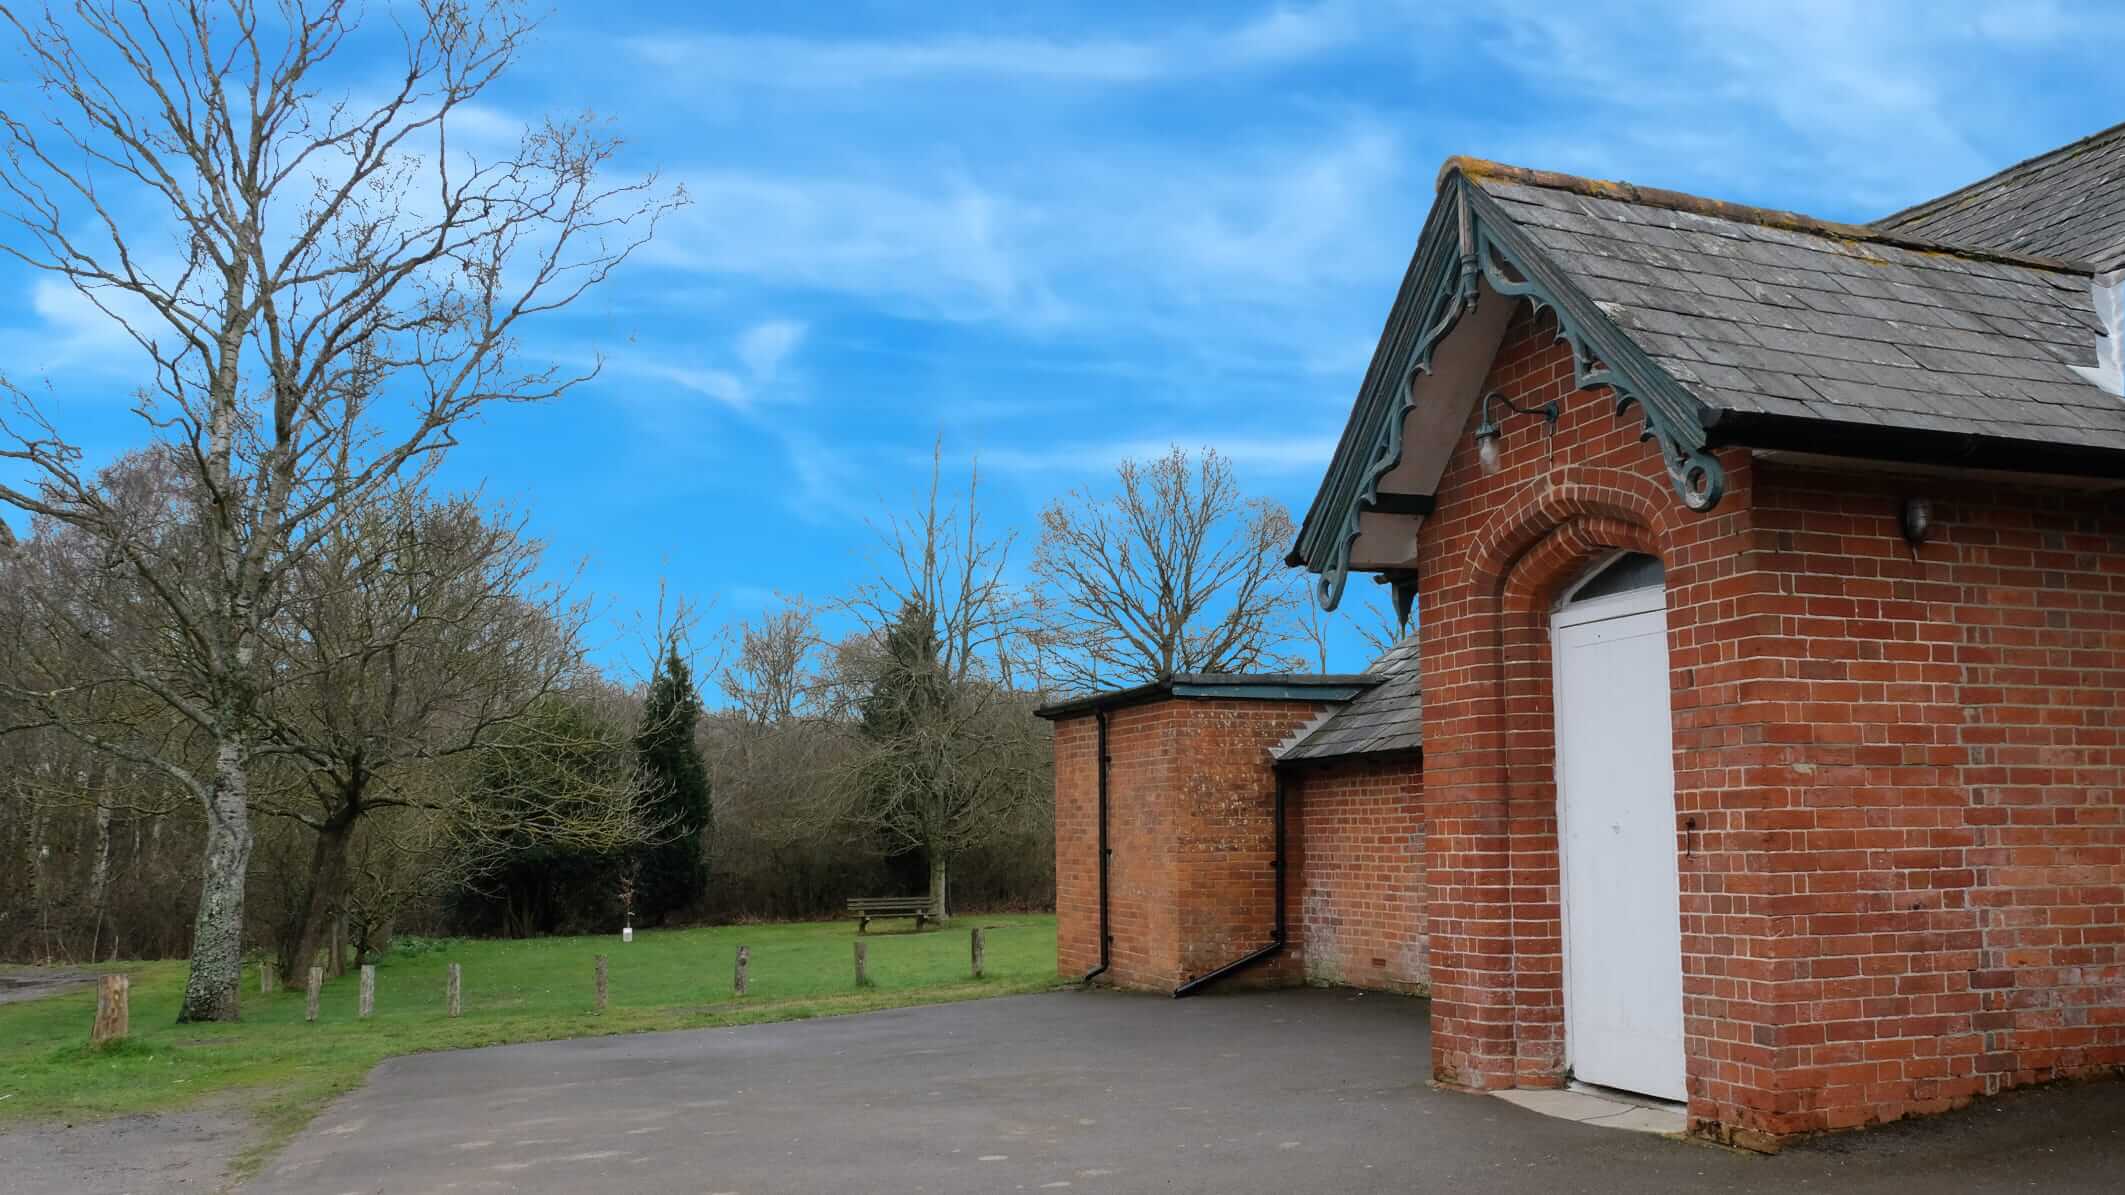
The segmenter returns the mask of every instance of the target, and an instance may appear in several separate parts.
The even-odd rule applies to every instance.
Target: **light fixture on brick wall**
[[[1482,401],[1482,420],[1475,433],[1481,467],[1485,474],[1496,474],[1500,467],[1499,441],[1503,430],[1493,419],[1491,412],[1494,403],[1501,404],[1511,413],[1526,415],[1541,415],[1552,429],[1561,417],[1558,402],[1552,401],[1533,407],[1522,407],[1501,393],[1494,391],[1485,395]]]
[[[1900,530],[1909,545],[1915,549],[1928,541],[1933,527],[1933,514],[1930,499],[1918,497],[1904,499],[1900,517]]]

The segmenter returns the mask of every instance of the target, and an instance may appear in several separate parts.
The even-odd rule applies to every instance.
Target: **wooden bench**
[[[866,933],[869,922],[875,918],[913,917],[918,933],[926,920],[939,920],[929,896],[910,897],[850,898],[847,909],[859,918],[859,934]]]

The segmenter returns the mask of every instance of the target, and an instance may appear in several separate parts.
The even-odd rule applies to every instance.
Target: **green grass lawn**
[[[375,1016],[358,1020],[356,973],[325,984],[318,1023],[305,1023],[302,990],[259,996],[256,969],[248,967],[241,1024],[179,1025],[174,1022],[186,970],[181,960],[116,966],[131,975],[131,1038],[121,1046],[93,1052],[85,1045],[96,1002],[93,990],[0,1007],[0,1122],[37,1118],[80,1118],[178,1107],[218,1093],[238,1092],[258,1105],[276,1139],[304,1123],[328,1097],[357,1084],[376,1061],[405,1053],[604,1034],[744,1024],[1034,991],[1057,985],[1053,916],[1000,915],[957,917],[949,928],[921,933],[875,932],[867,936],[869,987],[853,985],[853,921],[638,932],[632,944],[611,936],[505,941],[453,941],[417,954],[394,953],[378,962]],[[463,1017],[445,1017],[445,967],[452,961],[463,968]],[[601,952],[609,958],[609,1009],[594,1012],[593,957]],[[735,948],[750,947],[750,993],[740,1001],[731,995]],[[986,977],[971,979],[969,928],[986,928]]]

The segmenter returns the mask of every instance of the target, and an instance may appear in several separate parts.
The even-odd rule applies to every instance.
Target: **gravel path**
[[[162,1192],[214,1192],[220,1189],[230,1161],[253,1140],[252,1118],[240,1108],[210,1106],[184,1112],[134,1116],[70,1125],[24,1125],[0,1131],[0,1195],[151,1195]]]
[[[95,975],[78,971],[56,971],[43,968],[22,968],[0,971],[0,1005],[32,1000],[76,990],[97,980]]]

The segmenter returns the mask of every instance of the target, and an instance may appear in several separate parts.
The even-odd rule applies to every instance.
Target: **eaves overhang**
[[[1075,697],[1041,705],[1034,712],[1037,717],[1054,720],[1166,699],[1300,700],[1327,703],[1345,701],[1380,683],[1382,678],[1367,674],[1180,674],[1136,686]]]
[[[1401,763],[1421,772],[1424,749],[1420,746],[1354,750],[1340,753],[1296,756],[1273,756],[1272,767],[1277,771],[1289,774],[1313,771],[1330,771],[1346,768],[1373,766],[1388,763]]]
[[[1536,246],[1479,184],[1489,164],[1453,158],[1442,171],[1437,197],[1342,437],[1286,562],[1317,575],[1316,598],[1325,609],[1337,606],[1347,581],[1362,515],[1382,509],[1383,501],[1417,512],[1407,517],[1420,521],[1436,496],[1437,476],[1402,480],[1398,492],[1383,496],[1381,481],[1404,461],[1404,431],[1422,382],[1433,370],[1435,356],[1487,293],[1510,302],[1522,300],[1555,313],[1559,338],[1571,345],[1578,388],[1609,387],[1619,417],[1635,406],[1642,417],[1641,439],[1657,441],[1678,498],[1693,511],[1711,510],[1725,492],[1724,471],[1707,447],[1704,404],[1664,371]],[[1454,399],[1472,409],[1476,395],[1463,393]],[[1445,454],[1432,454],[1436,471],[1443,473]],[[1466,409],[1449,426],[1465,426]]]

